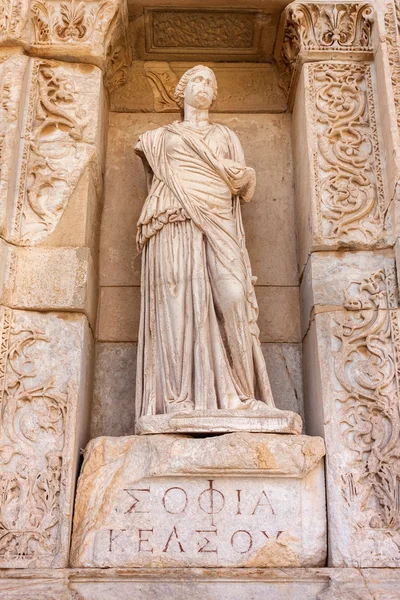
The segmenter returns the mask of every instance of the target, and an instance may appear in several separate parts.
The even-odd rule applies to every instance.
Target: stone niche
[[[242,211],[253,273],[257,277],[256,292],[260,310],[259,321],[264,354],[277,407],[303,414],[299,288],[299,279],[296,258],[293,169],[291,135],[291,118],[283,91],[279,87],[277,68],[271,63],[213,63],[206,61],[214,70],[218,80],[219,94],[211,115],[213,119],[232,128],[240,137],[248,164],[257,170],[257,186],[254,199]],[[179,118],[179,111],[172,97],[172,90],[178,79],[194,62],[158,62],[137,60],[129,71],[127,84],[112,94],[105,176],[105,192],[100,244],[100,294],[97,333],[97,351],[95,385],[92,418],[92,435],[128,435],[133,433],[134,421],[132,402],[135,386],[135,373],[127,366],[135,363],[140,299],[140,260],[135,247],[136,224],[146,192],[145,178],[141,162],[134,152],[134,142],[142,132],[171,122]]]

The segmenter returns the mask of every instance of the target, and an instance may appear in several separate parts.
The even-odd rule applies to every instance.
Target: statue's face
[[[211,71],[205,69],[200,71],[199,71],[192,76],[188,82],[185,89],[184,103],[199,109],[208,109],[212,103],[214,92],[214,77]]]

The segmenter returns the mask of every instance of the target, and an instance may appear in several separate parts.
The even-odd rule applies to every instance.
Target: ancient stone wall
[[[254,3],[234,1],[216,9],[212,1],[195,4],[114,0],[3,0],[0,4],[0,550],[0,599],[19,600],[163,598],[256,598],[324,600],[394,600],[399,597],[400,535],[399,303],[398,299],[400,130],[400,8],[398,0],[359,2],[267,0],[255,8]],[[214,68],[220,89],[213,117],[238,132],[249,164],[257,170],[258,186],[253,203],[242,208],[248,247],[255,275],[263,349],[277,406],[303,415],[306,435],[324,437],[328,540],[325,531],[322,442],[307,438],[278,447],[272,437],[259,442],[249,433],[244,460],[224,435],[219,443],[190,440],[185,465],[175,463],[175,443],[123,441],[123,450],[103,439],[89,443],[76,513],[74,546],[70,555],[76,481],[80,465],[80,451],[92,437],[133,435],[136,345],[140,296],[140,262],[135,249],[136,222],[145,194],[144,172],[133,150],[138,134],[180,117],[172,92],[181,73],[201,60]],[[201,497],[204,485],[219,486],[244,524],[240,529],[226,517],[220,524],[228,532],[219,561],[200,555],[196,544],[181,560],[165,559],[164,549],[174,542],[179,554],[185,554],[164,498],[169,489]],[[106,540],[95,538],[97,525],[116,524],[123,532],[130,508],[140,502],[132,489],[135,481],[158,476],[154,492],[164,508],[152,515],[156,527],[171,526],[153,539],[138,521],[141,548],[154,556],[138,564],[127,536],[110,532]],[[287,533],[280,537],[274,508],[264,529],[253,531],[251,517],[263,499],[262,477],[274,479],[276,503],[286,506]],[[129,480],[133,485],[121,497],[108,490],[108,483]],[[247,555],[258,534],[268,548],[254,560]],[[200,474],[196,455],[227,457],[223,465],[210,459]],[[314,516],[319,544],[304,552]],[[249,497],[248,515],[242,516],[237,480]],[[316,507],[315,513],[297,513],[297,497]],[[199,526],[203,550],[213,548],[213,538]],[[90,482],[93,476],[103,478],[91,505]],[[198,512],[191,505],[186,523],[197,524]],[[164,463],[154,459],[157,447],[165,448]],[[270,523],[277,525],[274,536],[268,536]]]

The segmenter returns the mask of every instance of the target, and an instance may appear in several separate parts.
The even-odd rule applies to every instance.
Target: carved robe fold
[[[259,340],[257,321],[258,311],[240,211],[240,200],[248,201],[253,194],[255,181],[254,171],[245,168],[243,152],[237,136],[225,126],[214,124],[204,131],[177,122],[143,134],[140,139],[139,148],[151,175],[150,190],[138,223],[137,243],[142,255],[142,295],[138,351],[136,400],[138,417],[186,409],[228,409],[255,408],[261,401],[273,407],[271,390]]]

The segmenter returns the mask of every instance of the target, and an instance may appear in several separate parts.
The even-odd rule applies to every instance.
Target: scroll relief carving
[[[338,319],[334,334],[340,341],[340,348],[335,354],[335,374],[344,392],[337,399],[341,407],[339,415],[342,440],[354,459],[342,473],[342,491],[351,512],[351,522],[356,530],[363,528],[386,531],[392,535],[400,532],[399,496],[400,484],[400,397],[399,390],[400,370],[400,329],[397,306],[395,270],[380,269],[365,280],[351,284],[345,294],[345,308],[347,313]]]
[[[0,363],[1,414],[0,421],[0,562],[3,568],[26,566],[30,564],[51,565],[52,560],[59,550],[60,502],[64,487],[63,464],[63,453],[69,393],[69,389],[59,389],[52,377],[42,378],[38,375],[37,364],[33,357],[38,355],[42,346],[50,341],[45,332],[21,320],[15,320],[13,311],[5,308],[3,314],[3,325],[1,334]]]
[[[17,198],[9,238],[12,242],[25,245],[35,244],[43,240],[53,231],[60,219],[69,198],[90,158],[94,158],[95,149],[86,131],[92,123],[90,117],[95,115],[93,107],[89,114],[88,98],[81,95],[79,88],[79,79],[74,77],[73,67],[66,66],[52,61],[35,60],[31,71],[27,113],[23,135],[24,142],[21,154]],[[93,86],[98,85],[97,74],[93,72]],[[91,75],[86,74],[86,86]]]
[[[284,72],[282,83],[288,92],[301,53],[305,51],[330,52],[340,51],[368,53],[372,53],[372,29],[374,10],[370,3],[329,3],[293,3],[287,8],[285,28],[278,61]]]
[[[318,227],[317,237],[323,242],[368,244],[374,241],[383,229],[385,206],[378,136],[377,132],[370,66],[364,63],[316,63],[308,65],[309,81],[309,90],[312,106],[312,124],[314,136],[313,156],[316,208]]]
[[[388,46],[388,55],[391,77],[391,82],[393,91],[398,128],[400,129],[400,4],[399,0],[394,0],[394,2],[388,2],[386,7],[385,16],[385,21],[386,39]]]

